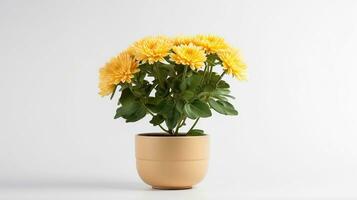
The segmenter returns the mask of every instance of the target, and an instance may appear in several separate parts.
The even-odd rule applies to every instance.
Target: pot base
[[[153,189],[162,190],[183,190],[192,189],[192,186],[177,187],[173,187],[159,186],[152,186]]]

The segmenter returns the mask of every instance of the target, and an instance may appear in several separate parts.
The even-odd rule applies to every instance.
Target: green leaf
[[[199,117],[204,117],[202,118],[209,117],[212,115],[208,105],[206,105],[208,104],[201,101],[198,100],[194,101],[191,105],[196,109],[194,109],[196,113],[197,113]]]
[[[212,74],[209,80],[208,81],[210,84],[215,86],[215,88],[228,88],[230,87],[228,83],[221,79],[220,78],[221,75],[216,73],[217,72],[212,72]]]
[[[187,134],[187,136],[199,136],[204,135],[204,131],[199,129],[194,129],[190,130]]]
[[[154,63],[153,69],[155,76],[160,81],[158,82],[163,83],[166,79],[170,72],[171,71],[166,68],[165,69],[165,64],[159,62],[155,62],[157,63]]]
[[[174,106],[173,108],[167,115],[167,120],[166,118],[165,122],[169,130],[172,130],[177,124],[180,117],[180,113],[177,111],[176,110]]]
[[[147,98],[148,96],[149,98],[150,94],[155,86],[154,84],[151,84],[146,81],[143,87],[145,88],[143,88],[144,94]]]
[[[233,105],[226,101],[218,100],[216,101],[212,99],[209,100],[209,105],[216,111],[219,113],[226,115],[238,115],[238,111],[236,111]]]
[[[236,110],[235,109],[233,105],[226,101],[220,101],[224,106],[228,115],[238,115],[238,111]]]
[[[195,118],[201,117],[205,118],[206,117],[210,117],[212,114],[208,105],[205,103],[199,100],[195,100],[194,102],[185,104],[184,109],[185,113],[188,117],[192,119],[197,119]]]
[[[146,64],[142,64],[139,66],[140,70],[141,71],[145,73],[149,76],[153,76],[153,65],[148,64],[150,63],[144,63]]]
[[[126,118],[126,122],[135,122],[145,117],[146,113],[146,109],[145,108],[141,103],[140,106],[138,106],[134,114],[133,114]]]
[[[123,105],[116,110],[116,114],[114,118],[115,119],[120,118],[118,117],[122,117],[126,118],[135,113],[137,108],[140,105],[137,102],[133,101],[131,103],[121,104]]]
[[[228,101],[228,100],[225,96],[217,95],[216,96],[212,96],[212,97],[217,99],[220,100],[224,101]]]
[[[173,101],[171,100],[164,100],[158,105],[159,113],[162,115],[166,118],[168,118],[168,117],[174,108],[175,106]]]
[[[148,96],[147,101],[145,105],[149,110],[155,113],[156,113],[160,112],[161,108],[159,106],[162,101],[162,98],[158,97],[149,97]]]
[[[222,95],[225,97],[232,98],[230,99],[235,99],[235,97],[231,95]]]
[[[207,84],[209,85],[205,85],[203,89],[204,92],[211,92],[215,90],[215,86],[211,85],[213,84]]]
[[[168,76],[168,75],[170,76],[175,75],[175,72],[174,65],[161,63],[157,63],[157,66],[160,70],[161,71],[163,72],[163,75]]]
[[[132,87],[132,91],[134,95],[139,97],[144,96],[146,96],[146,93],[145,86],[141,86],[137,85],[137,86]]]
[[[192,109],[191,106],[191,104],[187,103],[189,104],[185,104],[184,108],[184,112],[187,117],[193,119],[195,119],[199,117]]]
[[[134,122],[139,120],[143,118],[146,114],[146,110],[144,106],[144,105],[137,101],[133,101],[129,103],[122,104],[122,106],[117,109],[116,114],[114,118],[116,119],[120,117],[126,119],[126,122]]]
[[[187,78],[187,85],[189,89],[193,91],[201,86],[201,81],[202,75],[200,74],[193,74],[192,76]]]
[[[170,85],[170,86],[173,92],[175,93],[179,93],[181,90],[180,86],[182,82],[180,82],[182,81],[171,77],[167,80],[172,83]]]
[[[114,118],[116,119],[120,117],[126,119],[126,122],[134,122],[139,120],[143,118],[146,114],[146,109],[144,105],[136,98],[130,89],[131,88],[126,88],[122,90],[121,96],[118,103],[118,104],[122,106],[117,109],[116,114]]]
[[[159,85],[156,87],[156,91],[155,96],[160,97],[166,97],[169,93],[170,88],[168,86],[165,82],[161,85]]]
[[[156,115],[154,116],[153,117],[151,121],[150,119],[150,123],[154,125],[155,126],[160,124],[165,120],[163,116],[161,115]]]
[[[134,101],[135,101],[135,97],[129,88],[124,88],[126,89],[122,90],[121,97],[119,99],[118,105],[122,104],[123,105],[128,104]]]
[[[185,80],[181,82],[179,87],[181,91],[182,91],[186,90],[187,86],[187,79],[185,79]]]
[[[175,64],[174,67],[175,71],[179,74],[182,74],[184,70],[184,66],[182,65]]]
[[[208,83],[212,85],[215,85],[219,79],[220,75],[219,75],[215,72],[210,72],[212,73],[211,76],[206,76],[205,78]]]
[[[184,105],[185,105],[184,101],[183,101],[179,99],[176,101],[176,110],[180,112],[181,113],[185,112],[184,111]]]
[[[228,95],[230,92],[231,91],[227,88],[218,88],[211,93],[214,95]]]
[[[217,85],[218,88],[229,88],[230,86],[228,83],[223,80],[220,80]]]
[[[220,103],[212,99],[209,100],[209,105],[216,111],[219,113],[226,115],[225,109],[223,105],[223,104]]]
[[[194,92],[189,90],[185,90],[185,92],[184,90],[181,96],[183,100],[184,99],[186,101],[190,101],[194,96]]]
[[[140,72],[139,70],[139,72],[135,74],[135,76],[137,80],[137,82],[141,84],[144,80],[146,76],[146,72],[141,70]]]
[[[210,96],[217,99],[224,101],[227,101],[228,100],[227,97],[234,98],[233,96],[229,95],[230,91],[228,88],[217,88],[212,92],[211,91]]]

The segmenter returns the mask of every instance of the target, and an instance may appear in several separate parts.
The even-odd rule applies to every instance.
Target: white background
[[[357,198],[357,94],[356,90],[357,80],[357,2],[349,1],[232,1],[221,0],[129,1],[6,1],[0,0],[0,199],[156,199],[160,198],[171,199],[232,199],[237,196],[243,199],[342,199]],[[110,58],[143,36],[162,34],[170,35],[212,33],[223,36],[234,46],[240,48],[249,67],[249,82],[240,82],[228,77],[240,115],[236,117],[215,116],[201,121],[198,125],[211,135],[211,158],[209,172],[205,180],[193,190],[179,191],[156,191],[143,184],[136,174],[134,152],[134,133],[159,130],[150,126],[147,118],[135,124],[126,124],[121,120],[112,120],[117,102],[98,96],[98,69]]]

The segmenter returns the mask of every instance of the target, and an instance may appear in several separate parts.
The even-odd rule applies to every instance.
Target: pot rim
[[[170,135],[165,133],[151,132],[149,133],[139,133],[135,135],[136,137],[151,138],[166,138],[164,139],[169,138],[173,139],[184,138],[182,139],[187,138],[196,138],[209,137],[209,135],[207,134],[195,136],[178,135]]]

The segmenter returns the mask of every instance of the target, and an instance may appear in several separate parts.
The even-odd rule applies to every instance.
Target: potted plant
[[[99,82],[100,95],[105,96],[110,95],[111,100],[116,92],[120,92],[115,118],[121,118],[128,122],[136,122],[149,114],[151,118],[150,123],[160,128],[161,133],[148,133],[136,135],[136,156],[138,173],[144,182],[158,189],[188,189],[203,179],[207,171],[209,152],[209,137],[200,129],[195,128],[199,119],[211,117],[213,110],[224,115],[237,115],[238,113],[228,99],[235,99],[230,95],[229,84],[222,79],[226,73],[244,81],[246,77],[246,66],[237,50],[227,44],[223,38],[211,35],[197,35],[195,36],[182,36],[171,38],[163,36],[146,37],[132,44],[129,48],[110,60],[104,67],[100,69]],[[189,127],[182,131],[185,126]]]

